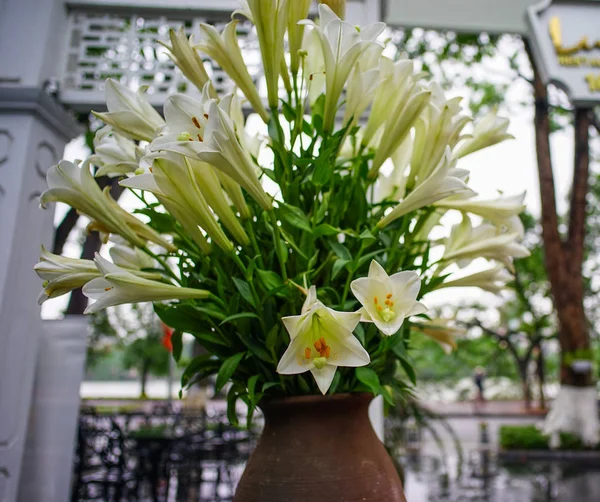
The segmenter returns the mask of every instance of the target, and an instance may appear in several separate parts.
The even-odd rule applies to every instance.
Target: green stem
[[[349,272],[345,283],[340,306],[343,310],[349,292],[350,284],[356,271],[360,259],[365,249],[364,240],[354,261],[356,263]]]
[[[276,255],[277,255],[280,266],[282,278],[284,282],[287,281],[287,273],[284,260],[282,254],[280,239],[280,233],[276,216],[274,211],[270,211],[271,223],[273,227],[273,235]]]
[[[246,227],[251,243],[252,247],[254,251],[258,257],[258,263],[264,270],[265,266],[262,254],[258,245],[254,231],[254,227],[251,221],[246,221]]]
[[[142,251],[143,251],[154,259],[163,267],[164,271],[180,285],[181,285],[181,281],[179,277],[175,274],[173,272],[164,259],[154,253],[146,247],[141,247]]]

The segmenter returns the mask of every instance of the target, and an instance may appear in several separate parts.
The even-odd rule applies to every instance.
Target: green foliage
[[[505,425],[500,427],[499,432],[499,444],[502,449],[507,450],[549,450],[549,436],[544,435],[535,425]],[[578,436],[568,433],[560,433],[560,450],[582,450],[586,449]],[[600,449],[599,445],[596,449]]]

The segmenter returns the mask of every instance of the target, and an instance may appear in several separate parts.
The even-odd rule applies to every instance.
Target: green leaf
[[[215,358],[210,354],[204,354],[193,359],[184,372],[181,378],[181,385],[184,387],[188,385],[192,377],[199,374],[199,379],[205,378],[217,372],[220,366],[219,360]]]
[[[376,237],[368,230],[364,230],[359,236],[360,239],[365,240],[365,246],[368,246],[372,244],[376,241]]]
[[[279,333],[279,328],[280,328],[279,324],[275,324],[269,331],[266,337],[265,344],[265,345],[269,350],[273,350],[275,348],[277,341]]]
[[[240,313],[229,316],[220,323],[220,325],[237,320],[238,319],[250,318],[261,319],[256,314],[249,312],[242,312],[244,313]]]
[[[381,385],[380,389],[380,393],[383,397],[386,402],[391,406],[395,406],[395,402],[393,396],[387,387]]]
[[[247,354],[243,352],[230,357],[224,361],[219,370],[216,381],[215,390],[217,394],[230,379],[234,373],[243,357]]]
[[[197,318],[184,314],[183,310],[179,305],[172,306],[156,303],[154,306],[154,310],[163,323],[169,327],[184,332],[191,333],[202,328],[202,325]]]
[[[276,386],[280,386],[281,385],[280,382],[267,382],[263,385],[262,390],[263,394],[265,392],[269,389]]]
[[[240,330],[237,333],[237,335],[244,344],[251,352],[262,360],[269,363],[273,363],[273,358],[271,354],[267,351],[263,345],[254,340],[250,334]]]
[[[331,239],[328,241],[331,247],[334,252],[338,257],[347,261],[352,261],[352,256],[348,249],[344,245],[334,240]]]
[[[295,111],[289,103],[283,100],[281,100],[282,104],[282,108],[283,114],[285,118],[288,122],[290,122],[294,121],[296,117],[296,113]]]
[[[399,361],[403,368],[413,385],[416,385],[416,374],[414,369],[410,362],[404,357],[399,357]]]
[[[247,388],[248,386],[248,393],[250,400],[253,404],[256,404],[255,392],[257,381],[258,383],[259,375],[253,375],[248,381]]]
[[[235,427],[239,425],[239,420],[237,414],[236,405],[238,400],[240,396],[238,391],[236,387],[232,386],[229,391],[227,395],[227,417],[231,425]]]
[[[307,232],[312,233],[312,229],[309,220],[305,214],[300,208],[284,203],[280,203],[279,208],[279,214],[281,219],[293,226]]]
[[[324,236],[335,235],[336,235],[342,232],[338,229],[328,224],[324,223],[316,227],[313,233],[315,237],[316,238]]]
[[[171,337],[171,341],[173,349],[172,354],[173,352],[173,357],[176,362],[179,362],[181,357],[182,352],[183,344],[182,340],[183,332],[179,330],[174,330]]]
[[[315,186],[319,187],[325,185],[330,179],[333,173],[333,167],[329,159],[329,152],[325,151],[316,159],[315,164],[315,168],[313,172],[311,181]]]
[[[338,258],[334,263],[332,267],[332,277],[331,275],[332,281],[336,277],[343,268],[349,263],[351,263],[349,261],[341,258]]]
[[[279,288],[284,285],[283,281],[280,275],[273,271],[268,271],[257,269],[257,274],[261,282],[265,288],[268,292],[275,289]]]
[[[359,259],[357,264],[356,269],[359,269],[362,265],[376,256],[385,252],[387,250],[385,249],[379,249],[381,250],[374,251],[367,254],[363,256]]]
[[[248,283],[236,277],[232,277],[233,282],[243,298],[251,305],[256,308],[256,305],[254,304],[254,300],[252,296],[250,288]]]
[[[379,378],[376,372],[370,368],[366,367],[358,367],[355,371],[356,376],[358,380],[369,388],[374,394],[378,394],[380,390],[381,385],[380,384]]]

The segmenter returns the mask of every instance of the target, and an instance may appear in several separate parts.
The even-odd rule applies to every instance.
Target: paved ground
[[[543,417],[547,412],[547,410],[534,407],[527,409],[523,401],[485,401],[481,403],[473,401],[467,402],[455,402],[451,403],[429,402],[424,404],[432,411],[446,417],[463,417],[467,416],[472,417],[504,417],[524,416]]]

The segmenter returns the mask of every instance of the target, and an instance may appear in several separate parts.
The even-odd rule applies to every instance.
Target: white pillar
[[[19,502],[61,502],[70,500],[71,479],[80,401],[79,388],[84,376],[88,333],[88,318],[84,316],[68,316],[64,320],[54,321],[44,321],[35,375],[33,395],[26,440],[18,498]]]
[[[0,302],[0,502],[14,502],[17,496],[38,344],[42,326],[36,299],[41,285],[32,268],[38,258],[41,243],[51,246],[53,211],[40,211],[38,197],[45,188],[46,169],[61,158],[66,142],[79,133],[74,120],[42,90],[45,81],[57,75],[56,62],[64,42],[62,38],[66,31],[66,13],[61,0],[0,0]]]

